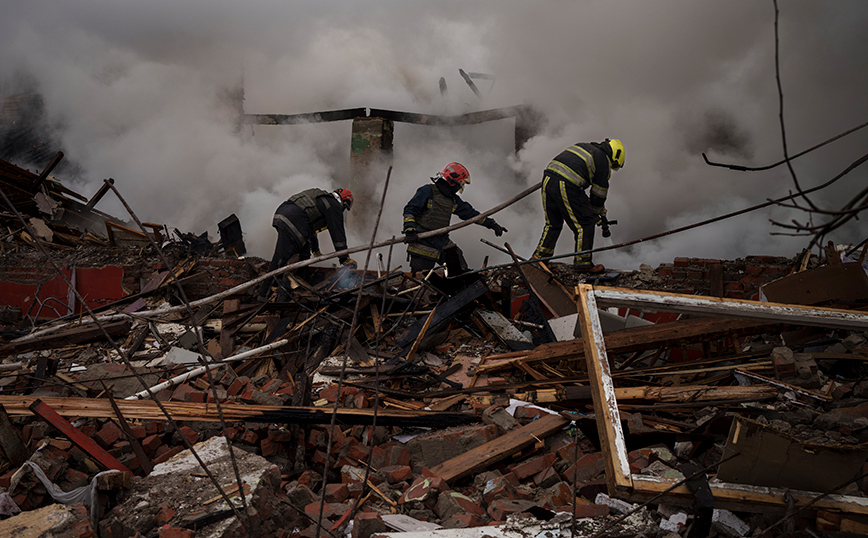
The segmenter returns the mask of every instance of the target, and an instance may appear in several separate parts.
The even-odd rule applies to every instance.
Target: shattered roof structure
[[[9,203],[2,210],[0,381],[0,535],[27,532],[67,536],[396,536],[517,535],[624,536],[792,535],[795,531],[865,533],[868,484],[863,470],[868,454],[867,313],[865,248],[856,260],[829,249],[823,261],[806,253],[791,258],[756,256],[735,260],[679,258],[658,267],[603,275],[577,274],[570,265],[537,262],[447,276],[441,270],[418,278],[390,266],[371,271],[300,264],[281,270],[282,288],[268,303],[256,303],[253,290],[268,275],[266,262],[193,234],[119,220],[93,209],[98,196],[117,191],[111,180],[90,200],[64,187],[47,173],[35,174],[0,161],[0,187]]]

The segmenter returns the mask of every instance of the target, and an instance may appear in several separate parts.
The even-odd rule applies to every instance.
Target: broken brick
[[[546,454],[528,460],[515,466],[511,470],[519,480],[523,480],[528,477],[535,475],[551,467],[557,457],[553,454]]]
[[[380,515],[375,512],[364,511],[357,513],[353,521],[352,538],[369,538],[374,534],[386,532],[387,528]]]

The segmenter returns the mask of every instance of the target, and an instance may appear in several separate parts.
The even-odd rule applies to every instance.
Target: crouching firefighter
[[[269,272],[284,266],[296,255],[299,261],[321,256],[317,234],[327,229],[336,251],[345,250],[347,246],[343,212],[350,210],[353,202],[353,195],[349,189],[339,188],[331,192],[311,187],[292,196],[278,207],[274,215],[272,225],[277,230],[278,236],[273,256],[269,268]],[[271,277],[262,283],[257,300],[262,303],[267,301],[276,282],[275,277]],[[345,255],[339,257],[340,264],[356,266],[355,261]]]
[[[419,234],[449,226],[453,213],[463,220],[468,220],[480,214],[471,204],[461,199],[459,195],[470,182],[469,171],[462,165],[453,161],[431,179],[433,183],[421,186],[405,206],[403,212],[403,230],[411,272],[415,273],[430,270],[438,264],[457,267],[461,273],[467,270],[467,263],[460,248],[450,240],[448,232],[423,239],[418,238]],[[491,218],[484,218],[479,224],[494,231],[495,235],[499,237],[507,230]]]

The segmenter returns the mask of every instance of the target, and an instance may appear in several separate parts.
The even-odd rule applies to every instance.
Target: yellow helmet
[[[610,149],[609,157],[610,157],[612,164],[612,168],[616,170],[621,168],[624,166],[625,158],[625,149],[623,143],[617,139],[606,139],[605,141],[608,145]]]

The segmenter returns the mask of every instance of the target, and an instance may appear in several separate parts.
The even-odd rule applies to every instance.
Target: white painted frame
[[[579,321],[592,391],[597,426],[606,466],[607,483],[610,494],[633,501],[647,500],[672,487],[677,481],[630,473],[625,440],[597,308],[618,307],[754,319],[824,327],[868,330],[868,313],[855,311],[648,291],[594,286],[583,284],[576,287]],[[795,499],[795,506],[802,506],[818,497],[821,493],[727,483],[710,483],[716,507],[747,511],[762,511],[787,508],[786,494]],[[855,514],[868,514],[868,498],[832,494],[813,502],[811,509],[823,509]],[[667,494],[669,502],[692,502],[693,494],[682,484]]]

